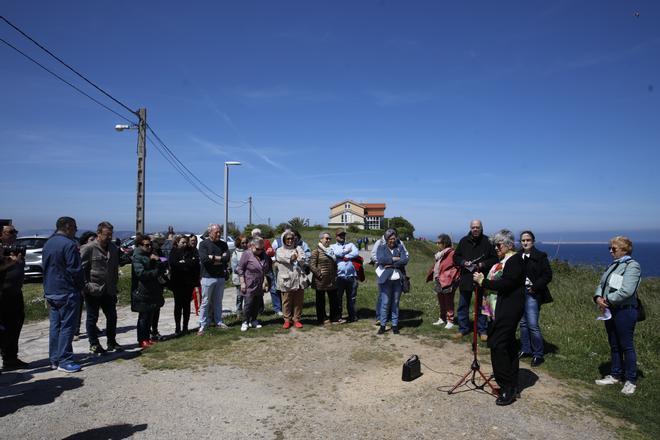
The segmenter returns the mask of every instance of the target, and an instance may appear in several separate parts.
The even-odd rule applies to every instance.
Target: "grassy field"
[[[630,438],[660,438],[660,423],[655,414],[660,405],[660,377],[657,370],[660,365],[660,327],[657,317],[660,313],[660,279],[647,279],[642,282],[640,295],[645,301],[648,319],[637,326],[635,338],[640,376],[636,395],[628,397],[621,395],[619,387],[597,387],[593,381],[608,371],[609,349],[603,324],[595,320],[597,314],[591,299],[601,273],[589,268],[576,268],[563,263],[553,263],[554,279],[550,286],[555,302],[544,306],[541,315],[542,332],[546,341],[546,362],[541,368],[564,380],[571,386],[591,392],[575,394],[590,396],[588,403],[596,403],[612,416],[626,420],[636,425],[636,430],[622,429],[621,435]],[[279,320],[271,313],[264,316],[264,328],[259,332],[209,332],[209,338],[185,337],[158,345],[141,357],[145,366],[152,368],[189,368],[199,364],[201,355],[211,362],[225,355],[233,343],[243,338],[265,338],[283,332]],[[408,272],[412,279],[412,291],[402,297],[400,323],[403,335],[422,335],[437,338],[448,338],[455,330],[447,331],[430,325],[438,316],[437,304],[430,285],[424,282],[426,272],[433,260],[434,245],[427,242],[407,242],[411,256]],[[362,321],[350,326],[366,332],[376,332],[372,319],[376,295],[375,275],[371,266],[367,266],[367,281],[360,284],[357,304]],[[28,284],[25,289],[28,319],[40,319],[47,316],[41,297],[41,284]],[[305,298],[304,322],[311,324],[315,321],[314,292],[308,288]],[[127,265],[121,284],[120,303],[128,304],[130,269]],[[318,231],[306,231],[302,234],[312,248],[318,242]],[[314,326],[306,326],[302,331],[308,331]],[[342,325],[332,328],[342,332]],[[235,320],[229,319],[228,324],[236,324]],[[348,240],[358,239],[350,234]],[[488,350],[484,345],[482,349],[484,353]]]

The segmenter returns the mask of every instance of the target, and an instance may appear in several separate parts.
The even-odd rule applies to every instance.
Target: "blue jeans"
[[[634,308],[622,308],[611,307],[612,317],[611,319],[604,321],[611,350],[611,366],[610,375],[617,378],[622,378],[624,374],[623,368],[625,368],[625,380],[636,384],[637,374],[637,365],[636,354],[633,340],[638,311]]]
[[[544,354],[544,349],[543,338],[541,333],[539,324],[540,306],[536,295],[526,292],[525,297],[525,308],[523,316],[520,322],[521,351],[525,353],[531,354],[535,357],[543,358]]]
[[[391,322],[392,326],[398,326],[399,308],[399,302],[402,289],[401,284],[401,280],[388,280],[379,285],[381,293],[380,292],[381,301],[380,316],[381,318],[380,325],[385,326],[388,317],[391,312]]]
[[[457,316],[459,327],[459,332],[463,334],[469,333],[472,329],[470,325],[469,309],[472,298],[473,291],[460,290],[459,301],[457,312]],[[478,315],[477,330],[479,334],[487,334],[487,317],[479,313]],[[483,290],[479,289],[478,297],[477,301],[480,306],[483,294]]]
[[[277,278],[274,273],[271,272],[268,276],[271,284],[270,292],[273,311],[277,313],[282,312],[282,303],[281,294],[277,290]]]
[[[355,308],[356,299],[357,295],[358,281],[355,277],[347,278],[342,278],[338,277],[336,280],[337,290],[338,305],[340,316],[341,317],[343,299],[345,293],[347,305],[348,319],[350,321],[355,321],[357,318],[357,314]]]
[[[224,291],[225,279],[223,278],[207,278],[203,277],[201,281],[202,296],[199,317],[200,329],[208,327],[208,318],[209,308],[212,307],[213,315],[216,325],[222,323],[222,303]]]
[[[80,293],[76,292],[70,294],[66,299],[61,301],[47,300],[49,307],[50,330],[49,331],[49,357],[51,365],[65,365],[73,361],[73,352],[72,343],[75,332],[78,326],[79,319],[78,314],[81,298]]]

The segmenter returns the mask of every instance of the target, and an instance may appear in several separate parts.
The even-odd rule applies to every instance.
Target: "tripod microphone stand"
[[[457,389],[465,384],[470,383],[474,386],[474,388],[495,396],[499,395],[499,389],[495,388],[491,383],[492,378],[487,378],[481,370],[478,358],[477,326],[479,306],[479,296],[478,294],[479,288],[475,283],[474,291],[473,334],[472,346],[473,356],[473,360],[470,368],[452,388],[448,391],[448,395],[455,394]],[[476,377],[477,373],[480,375],[484,382],[480,385],[477,384]],[[491,392],[490,392],[485,389],[486,385],[490,386]]]

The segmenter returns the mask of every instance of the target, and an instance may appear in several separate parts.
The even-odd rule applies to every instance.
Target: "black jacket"
[[[131,297],[131,307],[133,312],[147,312],[158,308],[164,306],[163,290],[163,286],[159,280],[165,271],[166,265],[158,261],[150,259],[150,254],[146,253],[139,248],[136,248],[133,255],[132,264]]]
[[[530,251],[530,258],[523,258],[523,266],[526,277],[530,279],[534,293],[540,300],[541,305],[553,301],[548,285],[551,281],[553,276],[549,261],[546,253],[539,250],[534,247]],[[523,251],[520,251],[521,257],[523,256]]]
[[[176,247],[172,249],[169,255],[170,275],[171,273],[170,288],[177,289],[192,291],[193,287],[197,286],[199,281],[198,277],[199,271],[199,259],[196,255],[195,250],[187,246],[183,248]]]
[[[525,300],[525,277],[522,258],[520,254],[518,253],[510,257],[506,262],[501,278],[497,280],[492,280],[484,279],[482,286],[483,288],[497,291],[497,300],[495,314],[494,327],[503,326],[511,328],[511,324],[515,322],[514,327],[514,338],[515,336],[515,327],[523,315]],[[489,328],[489,336],[493,330],[493,328]]]
[[[490,242],[488,236],[482,234],[481,236],[475,239],[469,232],[466,236],[461,239],[454,254],[454,263],[461,268],[461,276],[459,286],[460,290],[465,291],[471,291],[473,287],[472,273],[465,269],[462,265],[464,261],[473,261],[481,256],[479,272],[487,274],[493,264],[495,264],[498,260],[497,254],[494,248]]]

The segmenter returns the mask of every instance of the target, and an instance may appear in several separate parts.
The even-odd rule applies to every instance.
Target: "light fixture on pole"
[[[135,230],[136,234],[144,234],[145,216],[145,193],[146,153],[146,108],[141,108],[136,112],[139,119],[138,125],[133,125],[119,124],[115,125],[115,130],[121,132],[125,130],[134,129],[138,129],[137,158],[137,177],[136,200],[136,225]]]
[[[228,208],[229,192],[228,188],[229,180],[229,167],[241,165],[241,162],[235,161],[227,161],[223,164],[225,165],[224,170],[224,214],[223,237],[223,241],[227,242],[228,214]]]

